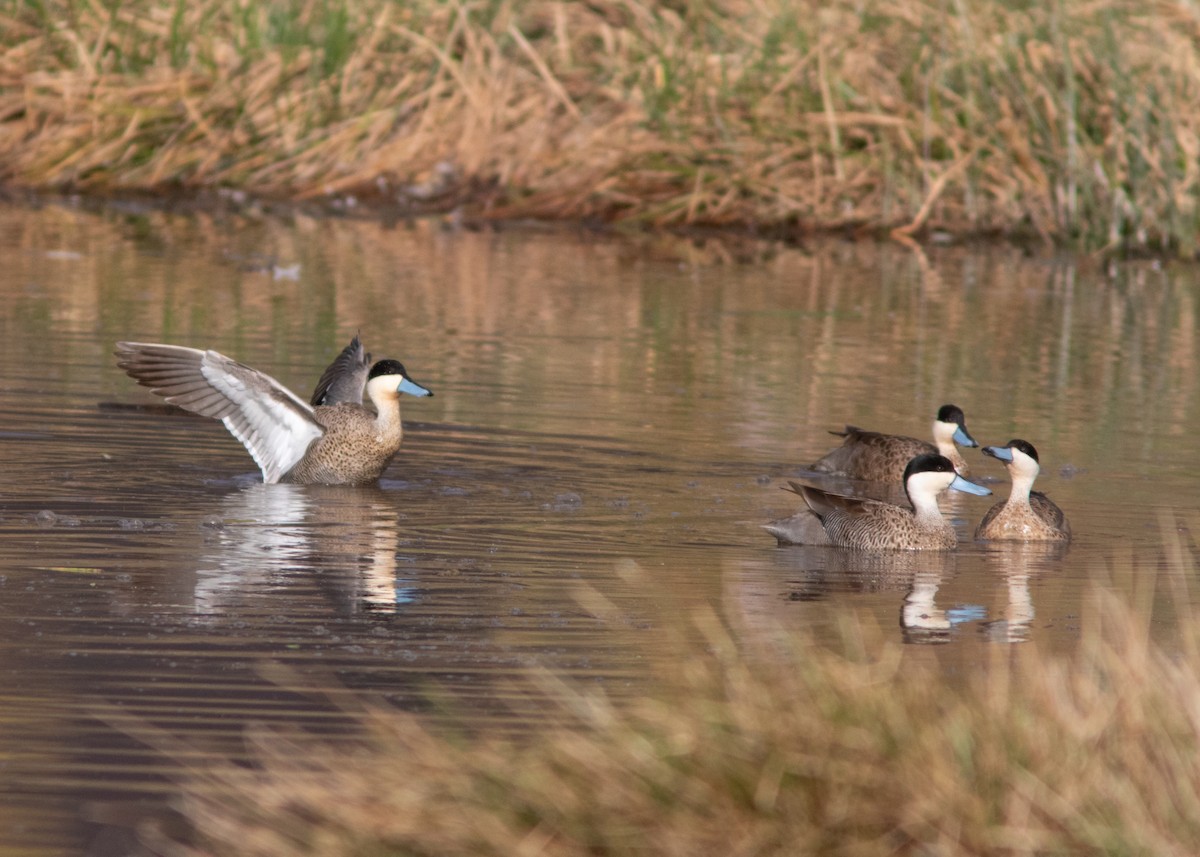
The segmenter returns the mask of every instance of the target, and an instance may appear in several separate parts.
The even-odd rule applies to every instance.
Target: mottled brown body
[[[842,446],[832,451],[810,466],[815,471],[841,475],[852,479],[892,483],[903,482],[905,471],[910,461],[919,456],[934,453],[942,455],[951,462],[956,473],[964,477],[968,475],[968,467],[956,444],[973,447],[978,445],[967,430],[962,409],[952,404],[945,404],[939,408],[932,425],[933,444],[911,437],[863,430],[848,424],[843,432],[830,432],[844,438]]]
[[[953,446],[940,450],[931,443],[907,436],[892,435],[863,430],[853,426],[847,426],[844,432],[836,433],[845,438],[843,444],[812,465],[811,470],[840,475],[848,478],[881,482],[897,483],[901,481],[907,463],[920,454],[939,452],[949,458],[960,475],[967,475],[968,467],[962,456]]]
[[[870,551],[899,550],[942,550],[956,548],[957,538],[954,528],[939,513],[920,514],[906,508],[880,501],[865,499],[843,498],[820,491],[809,486],[799,486],[806,501],[815,508],[831,544],[842,547]]]
[[[373,483],[380,477],[400,448],[403,435],[398,403],[394,399],[387,410],[378,416],[358,405],[343,403],[331,406],[319,406],[314,409],[315,418],[325,429],[325,434],[312,443],[303,457],[280,481],[303,484],[334,484],[361,485]]]
[[[1042,492],[1031,491],[1027,499],[1017,496],[996,504],[986,513],[975,533],[976,539],[1020,541],[1069,541],[1071,537],[1070,525],[1061,509]]]

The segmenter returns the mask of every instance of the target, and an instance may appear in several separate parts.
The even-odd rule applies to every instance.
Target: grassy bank
[[[814,229],[1023,234],[1092,247],[1165,247],[1190,256],[1196,246],[1200,125],[1200,14],[1185,2],[1124,0],[989,3],[966,0],[807,3],[788,0],[599,0],[588,2],[289,0],[279,3],[213,0],[12,0],[0,13],[0,181],[11,185],[99,192],[227,188],[283,198],[346,197],[415,211],[463,206],[472,216],[589,219],[666,226],[701,225],[799,232]]]
[[[1080,648],[1069,657],[1043,654],[1033,644],[994,647],[991,658],[965,676],[949,677],[921,647],[903,646],[850,621],[841,645],[822,649],[801,638],[756,649],[711,615],[694,619],[706,646],[679,645],[679,661],[656,689],[630,704],[615,706],[597,695],[535,678],[526,689],[528,705],[558,723],[523,741],[431,731],[426,720],[392,711],[368,710],[362,715],[368,741],[356,751],[326,748],[299,737],[255,734],[258,769],[229,765],[197,770],[182,808],[201,833],[193,848],[162,853],[266,857],[289,855],[698,855],[897,854],[950,855],[1117,854],[1191,855],[1200,836],[1200,624],[1186,618],[1181,642],[1166,652],[1150,640],[1149,607],[1156,568],[1174,567],[1168,591],[1185,604],[1184,580],[1196,572],[1177,542],[1169,558],[1125,563],[1134,596],[1100,588],[1084,606]]]

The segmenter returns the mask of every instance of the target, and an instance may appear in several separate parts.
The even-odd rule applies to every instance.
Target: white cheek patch
[[[368,394],[372,399],[389,397],[398,399],[399,395],[398,388],[403,378],[397,375],[381,375],[373,378],[368,382],[367,389]]]
[[[917,509],[932,507],[936,509],[936,501],[937,495],[946,490],[955,477],[955,472],[946,473],[929,471],[918,473],[910,477],[907,484],[909,498]]]
[[[1037,476],[1040,470],[1039,464],[1031,457],[1019,450],[1014,448],[1011,452],[1013,456],[1013,462],[1008,466],[1012,467],[1015,472],[1032,480]]]

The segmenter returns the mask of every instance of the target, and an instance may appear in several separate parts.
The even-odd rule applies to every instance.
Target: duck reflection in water
[[[957,536],[952,524],[943,517],[937,502],[938,496],[949,488],[978,495],[991,494],[989,489],[966,480],[957,474],[950,460],[938,453],[924,453],[912,459],[905,470],[903,483],[911,508],[876,500],[850,497],[831,493],[810,485],[790,481],[788,489],[800,495],[809,507],[793,516],[764,526],[782,544],[829,545],[867,551],[918,550],[947,550],[957,546]]]
[[[989,564],[994,566],[1004,581],[1006,595],[1003,615],[988,619],[980,625],[986,639],[992,642],[1019,643],[1029,639],[1036,613],[1029,582],[1040,573],[1059,569],[1069,549],[1065,541],[1027,542],[999,541],[986,546],[986,558]]]
[[[825,603],[858,605],[859,609],[878,609],[883,595],[882,616],[887,616],[887,593],[893,593],[902,642],[916,644],[941,644],[961,640],[964,632],[977,633],[991,643],[1019,643],[1030,639],[1036,614],[1033,583],[1039,575],[1059,569],[1069,548],[1065,543],[998,542],[979,547],[983,555],[948,551],[870,553],[801,546],[791,550],[763,552],[760,559],[725,565],[722,600],[727,615],[742,637],[786,651],[793,632],[809,633],[832,615]],[[961,578],[966,567],[973,571],[981,559],[985,564],[983,580],[994,580],[998,588],[989,592],[990,584],[972,590],[965,601],[961,590],[949,599],[942,590],[943,584]]]
[[[810,633],[815,623],[829,619],[828,608],[809,608],[813,602],[845,603],[848,597],[876,604],[879,593],[890,593],[899,609],[898,621],[904,643],[939,644],[951,641],[955,627],[984,615],[980,607],[956,605],[946,608],[937,603],[937,594],[943,581],[955,578],[959,556],[950,551],[872,553],[800,547],[794,550],[769,552],[761,564],[748,561],[725,569],[723,602],[729,617],[742,637],[788,652],[793,644],[792,632]],[[787,581],[781,592],[780,581]]]
[[[341,614],[398,612],[417,597],[411,581],[398,577],[397,549],[401,533],[393,496],[379,489],[331,486],[257,485],[249,486],[225,497],[219,515],[209,521],[194,593],[196,611],[217,620],[242,616],[272,616],[323,612],[331,601]]]

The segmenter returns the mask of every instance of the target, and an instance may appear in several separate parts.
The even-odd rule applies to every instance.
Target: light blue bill
[[[960,476],[956,475],[949,487],[962,492],[983,496],[992,494],[991,490],[981,485],[969,481]]]
[[[407,378],[404,378],[397,388],[399,392],[406,393],[414,396],[421,397],[432,396],[433,392]]]
[[[979,445],[961,424],[956,429],[953,438],[956,443],[965,447],[975,447]]]

